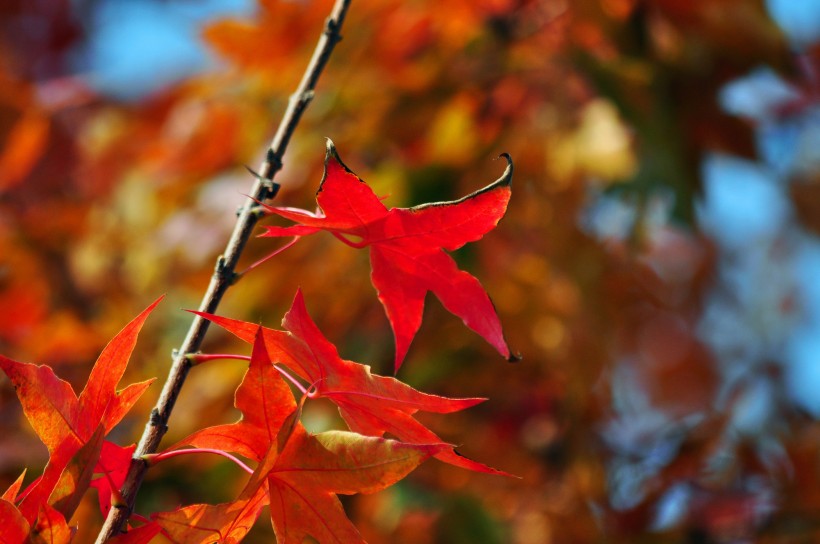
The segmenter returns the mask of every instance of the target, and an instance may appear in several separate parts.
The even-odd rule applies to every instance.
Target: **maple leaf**
[[[241,498],[231,502],[216,505],[202,504],[191,505],[169,512],[161,512],[152,516],[154,521],[167,537],[173,541],[188,544],[234,543],[239,542],[246,536],[258,518],[261,508],[267,504],[269,499],[263,488],[259,487],[257,492],[250,498]]]
[[[260,462],[267,454],[289,416],[296,410],[297,406],[290,389],[272,365],[264,344],[261,340],[254,343],[249,367],[236,391],[234,405],[242,414],[239,421],[231,424],[218,425],[199,430],[180,441],[168,450],[176,449],[185,444],[205,449],[219,449],[236,453]],[[221,542],[240,541],[256,520],[262,507],[268,503],[267,498],[258,481],[251,490],[246,490],[236,501],[214,505],[192,505],[170,512],[156,514],[152,517],[170,539],[184,542],[214,542],[215,537]]]
[[[25,541],[30,531],[30,524],[13,503],[5,498],[0,500],[0,527],[2,527],[2,532],[0,532],[0,544],[19,544]]]
[[[153,518],[171,540],[188,544],[234,543],[242,540],[258,517],[262,507],[269,503],[274,530],[279,544],[300,544],[309,536],[320,542],[356,543],[365,542],[346,514],[336,494],[372,493],[388,487],[405,476],[444,445],[414,445],[342,431],[332,431],[311,435],[297,422],[281,450],[275,440],[237,501],[214,505],[196,504],[170,512],[155,514]]]
[[[279,454],[267,475],[267,484],[270,490],[270,510],[277,541],[281,544],[301,544],[306,537],[311,536],[321,543],[330,542],[347,543],[364,541],[355,527],[347,517],[336,494],[372,493],[386,488],[403,478],[425,460],[447,446],[442,444],[426,445],[415,445],[343,431],[330,431],[310,436],[299,423],[292,434],[284,450]]]
[[[75,530],[70,527],[62,513],[45,502],[40,507],[39,515],[35,524],[30,533],[28,542],[32,544],[70,544]]]
[[[169,449],[175,449],[182,445],[187,444],[200,448],[210,448],[233,452],[258,461],[264,457],[286,419],[293,413],[297,406],[291,390],[273,366],[264,341],[253,342],[261,327],[257,325],[251,341],[253,345],[250,365],[235,393],[234,405],[242,414],[240,420],[234,423],[214,426],[199,430],[180,441]]]
[[[7,190],[23,181],[31,172],[47,148],[50,129],[50,121],[45,112],[39,111],[35,108],[28,108],[8,133],[4,147],[0,154],[0,190]]]
[[[23,483],[27,469],[24,468],[20,475],[9,487],[3,494],[1,498],[7,501],[12,503],[16,502],[19,493]]]
[[[107,517],[112,501],[112,495],[119,492],[125,480],[131,464],[133,454],[137,445],[122,447],[106,440],[102,445],[101,452],[93,473],[100,475],[90,483],[90,487],[96,488],[98,493],[98,499],[102,515]]]
[[[67,518],[71,517],[78,506],[83,495],[90,485],[94,471],[102,449],[104,426],[99,424],[96,431],[88,440],[72,457],[55,484],[48,499],[48,503]]]
[[[12,382],[27,418],[37,434],[49,450],[49,459],[43,474],[28,487],[19,508],[25,518],[32,524],[44,505],[59,502],[59,508],[66,517],[70,517],[78,499],[90,482],[91,474],[83,465],[88,463],[93,470],[99,455],[102,439],[124,416],[154,379],[133,384],[118,392],[116,387],[123,374],[141,328],[150,313],[159,302],[160,297],[120,331],[108,344],[97,359],[84,390],[77,396],[69,383],[57,377],[50,367],[18,362],[0,355],[0,366]]]
[[[287,332],[261,327],[262,336],[271,359],[286,365],[311,385],[311,396],[327,398],[334,402],[351,430],[366,435],[379,437],[387,433],[405,442],[419,444],[442,443],[441,439],[412,416],[419,411],[450,413],[470,407],[486,400],[482,398],[452,399],[420,392],[396,379],[372,374],[369,366],[341,359],[335,346],[327,340],[308,314],[300,289],[282,323]],[[224,328],[246,342],[254,342],[259,325],[199,312],[194,312]],[[441,461],[479,472],[507,474],[457,454],[453,446],[446,446],[434,456]]]
[[[425,296],[431,290],[448,311],[461,318],[466,325],[483,337],[509,361],[517,360],[506,343],[499,318],[489,296],[476,278],[458,268],[454,260],[445,251],[452,251],[479,239],[496,225],[504,214],[510,197],[513,166],[508,154],[501,155],[509,162],[506,170],[498,180],[484,188],[456,201],[431,203],[408,208],[387,208],[369,187],[342,163],[332,142],[328,140],[324,174],[317,193],[318,213],[293,208],[264,206],[269,211],[299,224],[288,227],[267,227],[263,237],[302,236],[325,230],[353,247],[370,247],[371,279],[392,327],[396,348],[394,367],[397,372],[421,323]]]
[[[0,544],[23,544],[24,542],[32,544],[68,544],[72,539],[74,532],[68,525],[64,516],[58,511],[47,504],[42,504],[39,511],[33,527],[12,502],[5,499],[0,499]]]
[[[124,533],[115,536],[106,542],[112,544],[147,544],[152,541],[153,538],[160,533],[160,528],[158,524],[154,522],[151,522],[135,528],[130,528]]]
[[[93,434],[98,424],[103,423],[106,434],[118,423],[154,379],[130,385],[118,392],[116,387],[124,372],[139,332],[147,317],[161,299],[158,299],[121,330],[106,346],[94,366],[84,389],[78,398],[69,383],[57,377],[50,367],[17,362],[0,354],[0,367],[13,383],[27,418],[37,434],[51,453],[70,436],[82,443]]]
[[[287,385],[273,366],[265,345],[262,328],[257,326],[250,366],[236,393],[235,405],[243,414],[238,422],[197,431],[172,448],[185,444],[209,448],[222,445],[234,453],[246,454],[260,462],[238,500],[217,505],[194,505],[152,516],[170,539],[181,542],[239,542],[257,519],[262,506],[269,503],[275,533],[280,544],[300,544],[308,535],[322,542],[363,542],[359,532],[346,516],[336,494],[370,493],[386,488],[405,476],[422,462],[447,446],[442,444],[416,445],[340,431],[332,431],[311,436],[293,416],[300,411]]]

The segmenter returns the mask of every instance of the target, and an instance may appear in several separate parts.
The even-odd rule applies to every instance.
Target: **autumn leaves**
[[[166,451],[179,453],[182,446],[237,455],[256,462],[252,473],[236,500],[217,505],[193,505],[130,520],[131,531],[116,538],[121,543],[147,542],[159,532],[175,542],[240,542],[253,525],[267,504],[279,544],[298,544],[308,535],[321,542],[363,542],[336,495],[375,492],[396,483],[430,456],[465,469],[494,474],[506,474],[464,457],[414,417],[419,412],[449,413],[471,407],[486,399],[453,399],[422,393],[395,378],[372,375],[369,366],[343,359],[309,316],[302,291],[298,291],[279,331],[215,315],[198,313],[253,345],[249,368],[235,394],[235,407],[243,414],[238,422],[201,429]],[[399,369],[420,326],[426,293],[431,290],[448,310],[485,339],[507,359],[514,360],[490,298],[475,277],[459,269],[447,252],[477,240],[494,227],[505,213],[510,196],[512,161],[498,181],[460,200],[388,210],[370,188],[343,164],[329,141],[324,176],[317,194],[318,212],[265,206],[267,212],[294,221],[295,226],[268,226],[263,236],[303,237],[324,230],[354,248],[370,247],[371,278],[390,322],[396,342],[395,369]],[[0,356],[0,366],[15,386],[27,417],[49,451],[50,459],[43,475],[21,492],[22,478],[0,498],[0,525],[14,531],[14,541],[68,542],[72,533],[67,523],[88,487],[97,488],[103,513],[117,503],[133,449],[118,446],[104,439],[151,383],[144,382],[116,391],[140,329],[158,300],[121,331],[102,352],[80,397],[49,368],[21,363]],[[333,431],[312,435],[299,422],[303,402],[322,396],[335,403],[350,431]],[[162,462],[163,454],[145,457],[144,462]]]
[[[103,439],[127,413],[153,380],[130,385],[120,391],[116,389],[135,345],[138,334],[149,314],[160,301],[157,300],[133,320],[111,340],[95,363],[85,387],[78,397],[69,383],[57,377],[50,367],[17,362],[0,355],[0,366],[14,386],[28,420],[40,439],[48,448],[49,460],[42,475],[21,492],[22,477],[5,492],[0,500],[0,526],[4,533],[0,542],[44,542],[57,544],[69,541],[73,533],[68,524],[83,495],[96,477],[102,511],[109,508],[131,461],[130,454],[120,455],[122,448]]]

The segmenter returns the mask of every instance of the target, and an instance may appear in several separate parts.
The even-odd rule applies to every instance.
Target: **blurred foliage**
[[[759,65],[767,65],[806,91],[777,115],[799,118],[815,105],[819,94],[803,78],[786,40],[758,0],[452,0],[448,2],[355,0],[327,72],[286,156],[277,205],[310,207],[321,173],[325,136],[332,137],[344,160],[394,207],[462,196],[497,178],[504,165],[491,159],[506,151],[516,160],[513,199],[501,227],[456,257],[481,280],[495,301],[512,346],[525,357],[517,366],[506,363],[432,299],[400,377],[426,392],[491,399],[475,409],[424,422],[471,457],[521,476],[520,481],[475,474],[429,461],[402,484],[376,495],[351,497],[345,505],[369,543],[809,542],[818,539],[820,426],[789,399],[778,345],[748,366],[734,366],[731,349],[740,349],[752,339],[720,328],[727,317],[704,316],[714,300],[731,299],[731,281],[719,273],[727,255],[697,221],[702,159],[717,151],[755,159],[755,123],[720,109],[719,89]],[[82,381],[105,341],[160,292],[169,296],[145,327],[126,381],[166,375],[171,349],[181,343],[190,317],[177,309],[196,307],[252,179],[242,165],[256,166],[308,59],[331,3],[260,0],[252,17],[218,20],[203,27],[202,38],[220,59],[206,71],[136,100],[122,101],[96,91],[73,65],[94,25],[94,2],[8,0],[0,8],[0,352],[15,359],[59,366],[58,373]],[[369,283],[367,258],[324,235],[300,243],[246,276],[229,292],[219,311],[223,315],[276,327],[299,285],[312,314],[343,355],[388,374],[394,354],[390,329]],[[137,507],[147,512],[186,503],[224,500],[240,482],[220,460],[199,459],[151,470]],[[237,363],[213,362],[192,371],[171,421],[168,444],[202,426],[235,419],[231,395],[244,369]],[[25,423],[10,387],[0,387],[0,474],[10,483],[26,465],[34,476],[46,453]],[[818,231],[817,164],[800,170],[789,190],[800,236]],[[792,327],[799,294],[778,284],[775,270],[775,297],[765,316],[774,327]],[[155,386],[114,434],[123,445],[136,440],[159,388]],[[328,405],[318,402],[305,416],[313,430],[339,424]],[[80,541],[89,541],[100,519],[91,501],[79,510]],[[760,390],[766,395],[768,414],[743,427],[738,422]],[[209,352],[248,350],[216,329],[205,344]],[[254,239],[247,249],[247,265],[276,249],[275,242]],[[250,542],[273,539],[263,526]],[[723,330],[722,345],[708,331]],[[809,65],[820,57],[808,49]]]

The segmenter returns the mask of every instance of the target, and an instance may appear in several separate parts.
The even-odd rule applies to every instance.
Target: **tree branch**
[[[315,85],[329,58],[334,47],[341,39],[340,30],[351,0],[336,0],[309,64],[296,91],[291,97],[286,111],[279,125],[259,172],[251,193],[240,211],[235,227],[223,253],[217,260],[214,273],[199,308],[201,312],[215,313],[221,299],[234,280],[237,263],[258,219],[254,211],[257,202],[275,197],[279,187],[272,179],[282,167],[282,159],[290,139],[303,114],[313,97]],[[98,536],[97,543],[101,544],[120,532],[132,512],[137,493],[148,466],[141,457],[156,452],[160,442],[167,430],[167,423],[191,365],[186,355],[197,351],[201,345],[208,328],[208,321],[196,315],[181,346],[175,353],[174,360],[156,406],[152,411],[151,416],[132,459],[130,469],[121,491],[125,506],[112,507]]]

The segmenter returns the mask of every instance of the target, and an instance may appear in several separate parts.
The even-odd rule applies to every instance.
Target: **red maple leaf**
[[[151,522],[135,528],[130,528],[124,533],[115,536],[106,542],[112,544],[149,544],[155,536],[159,534],[161,529],[156,522]]]
[[[264,343],[254,343],[250,366],[235,393],[234,405],[242,414],[240,420],[234,423],[209,427],[195,432],[168,449],[175,449],[185,443],[199,448],[216,449],[233,452],[248,458],[258,461],[264,457],[271,443],[275,441],[280,428],[297,407],[291,390],[271,363]],[[256,325],[249,342],[253,342],[260,327]]]
[[[3,494],[1,498],[9,502],[13,503],[17,501],[17,497],[19,493],[23,483],[27,469],[23,469],[22,473],[20,475],[9,487]]]
[[[69,544],[73,536],[74,532],[68,525],[64,516],[58,511],[47,504],[42,504],[37,517],[32,527],[13,503],[4,499],[0,499],[0,544],[21,544],[25,543],[40,544]]]
[[[318,213],[292,208],[264,206],[269,211],[299,224],[291,227],[266,227],[267,231],[261,236],[302,236],[325,230],[351,246],[359,248],[370,246],[371,279],[391,324],[396,344],[395,371],[401,366],[410,344],[420,326],[426,293],[432,290],[447,310],[461,318],[467,326],[482,336],[506,358],[511,361],[519,359],[510,350],[504,338],[499,318],[487,293],[476,278],[458,268],[454,260],[445,251],[452,251],[481,238],[496,225],[504,214],[511,194],[512,162],[508,154],[502,155],[509,163],[501,178],[484,188],[456,201],[431,203],[409,208],[387,208],[369,187],[342,163],[332,143],[328,140],[324,174],[317,193]]]
[[[420,392],[396,379],[372,374],[369,366],[342,359],[334,345],[327,340],[308,314],[301,291],[297,291],[291,308],[283,318],[283,326],[288,332],[261,328],[266,348],[272,359],[288,367],[311,385],[310,396],[327,398],[334,402],[351,430],[365,435],[380,437],[387,433],[405,442],[419,444],[442,443],[441,439],[412,416],[419,411],[446,413],[462,410],[487,400],[482,398],[452,399]],[[258,325],[205,313],[195,312],[228,330],[246,342],[254,342]],[[459,455],[452,446],[447,446],[435,455],[437,459],[463,468],[488,473],[507,474]]]
[[[258,518],[262,507],[268,503],[269,497],[260,486],[256,486],[256,492],[249,498],[241,497],[234,501],[215,505],[205,504],[196,504],[180,508],[174,511],[157,513],[152,516],[153,522],[162,533],[173,542],[188,544],[231,544],[241,542],[250,530]],[[140,529],[150,533],[150,528]]]
[[[103,517],[107,516],[112,503],[112,495],[119,492],[125,480],[131,464],[133,454],[137,445],[122,447],[106,440],[102,445],[101,452],[93,473],[99,476],[90,483],[90,487],[97,489],[100,508]]]
[[[62,513],[56,509],[51,507],[47,502],[40,506],[39,514],[28,538],[28,542],[39,544],[70,544],[76,530],[70,527]]]
[[[274,448],[257,471],[265,475],[270,495],[270,510],[277,541],[281,544],[301,544],[308,535],[320,542],[356,543],[364,541],[355,527],[347,517],[336,494],[373,493],[386,488],[401,479],[445,445],[414,445],[342,431],[329,431],[315,435],[308,434],[298,422],[283,451],[276,453]]]
[[[264,458],[285,422],[296,409],[296,403],[290,389],[272,365],[262,342],[254,343],[250,366],[235,394],[235,406],[242,414],[240,420],[232,424],[218,425],[199,430],[172,446],[169,451],[187,444],[198,448],[228,451],[259,461]],[[173,540],[184,542],[197,542],[200,537],[202,542],[213,542],[216,537],[221,542],[240,541],[255,522],[262,507],[267,504],[267,496],[260,490],[258,483],[253,488],[244,492],[236,501],[214,505],[201,504],[188,506],[174,511],[157,514],[151,517],[162,527],[164,533]]]
[[[269,503],[275,533],[279,544],[301,544],[308,535],[321,542],[365,542],[347,517],[336,494],[370,493],[386,488],[405,476],[427,458],[447,446],[439,444],[414,445],[335,430],[311,436],[298,421],[299,410],[287,385],[273,366],[265,346],[262,329],[257,326],[250,366],[236,393],[235,404],[242,413],[242,418],[234,424],[214,426],[194,433],[176,445],[188,444],[203,448],[221,447],[259,461],[259,465],[237,500],[217,505],[193,505],[170,512],[155,514],[153,518],[167,536],[178,543],[239,542],[256,520],[262,507]]]
[[[43,474],[23,492],[19,510],[29,523],[33,523],[44,515],[49,516],[44,523],[55,517],[50,512],[55,510],[66,518],[70,518],[81,496],[90,484],[93,471],[99,457],[104,437],[124,416],[154,379],[132,384],[117,392],[116,387],[123,374],[141,328],[149,314],[159,302],[159,298],[120,331],[106,346],[96,362],[84,389],[78,397],[69,383],[57,377],[50,367],[18,362],[0,355],[0,366],[14,385],[26,416],[38,436],[48,448],[49,459]],[[52,510],[43,510],[46,505]]]
[[[0,543],[5,544],[17,544],[25,541],[30,532],[30,527],[29,523],[23,516],[13,502],[4,498],[0,500],[0,525],[2,528],[2,537],[0,537]]]

